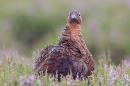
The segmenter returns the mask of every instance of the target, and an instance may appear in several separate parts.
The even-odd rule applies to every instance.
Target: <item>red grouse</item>
[[[94,73],[95,67],[95,65],[94,60],[91,54],[87,48],[84,40],[83,39],[81,32],[81,24],[82,20],[81,15],[78,10],[73,10],[71,11],[70,11],[68,16],[67,23],[63,29],[62,33],[59,39],[57,44],[55,45],[48,45],[44,48],[42,50],[39,54],[39,56],[36,61],[35,64],[34,73],[40,75],[42,71],[42,75],[43,74],[47,71],[48,74],[51,74],[56,75],[57,72],[58,76],[58,80],[60,80],[61,75],[65,76],[71,73],[72,73],[73,79],[76,79],[77,76],[77,74],[80,79],[82,75],[83,78],[87,78],[85,77],[90,76]]]

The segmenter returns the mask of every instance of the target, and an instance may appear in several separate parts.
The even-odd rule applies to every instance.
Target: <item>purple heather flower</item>
[[[129,82],[130,82],[130,80],[128,74],[125,73],[124,75],[124,79]]]

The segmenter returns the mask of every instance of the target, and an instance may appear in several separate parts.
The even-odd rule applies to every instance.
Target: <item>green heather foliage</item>
[[[57,24],[53,22],[55,22],[55,20],[53,19],[48,17],[43,14],[43,15],[34,14],[30,15],[24,14],[18,14],[16,15],[12,18],[13,22],[13,29],[12,27],[13,31],[12,32],[14,33],[14,37],[19,41],[26,45],[26,46],[30,46],[36,42],[40,39],[41,39],[41,37],[45,35],[50,31],[50,32],[55,30],[54,26],[55,28]]]
[[[65,78],[64,76],[61,80],[61,82],[59,82],[55,79],[54,81],[54,77],[50,76],[48,76],[46,72],[45,76],[39,77],[37,77],[37,80],[33,73],[34,62],[38,54],[39,50],[38,50],[32,54],[32,58],[27,58],[24,56],[18,54],[17,50],[11,49],[10,50],[4,49],[0,49],[0,86],[129,86],[130,84],[130,65],[129,61],[122,61],[122,63],[120,65],[116,66],[112,63],[111,58],[109,55],[102,54],[98,60],[98,63],[96,67],[96,74],[92,76],[93,77],[82,81],[81,82],[78,78],[74,81],[70,75],[69,75]]]

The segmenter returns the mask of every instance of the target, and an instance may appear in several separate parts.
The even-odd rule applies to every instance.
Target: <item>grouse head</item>
[[[73,24],[81,24],[82,20],[82,18],[80,12],[76,10],[73,10],[69,12],[68,17],[68,23]]]

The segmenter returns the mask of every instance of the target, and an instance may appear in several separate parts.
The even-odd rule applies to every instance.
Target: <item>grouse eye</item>
[[[80,14],[77,16],[82,16]]]

